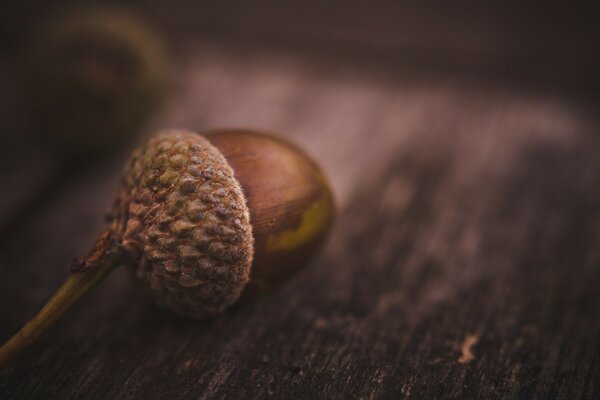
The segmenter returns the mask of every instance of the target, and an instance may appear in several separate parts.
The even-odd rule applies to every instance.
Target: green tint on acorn
[[[31,125],[40,138],[78,158],[82,158],[109,152],[131,141],[164,100],[169,84],[169,63],[161,38],[133,14],[114,8],[91,8],[68,13],[52,20],[35,32],[34,42],[26,60],[24,71],[24,81]]]

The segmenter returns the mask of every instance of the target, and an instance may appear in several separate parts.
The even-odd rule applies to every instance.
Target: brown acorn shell
[[[113,229],[120,237],[120,241],[136,269],[138,275],[148,286],[158,304],[182,316],[197,318],[218,314],[237,300],[248,282],[253,258],[253,238],[248,208],[240,185],[227,161],[220,152],[198,133],[174,130],[160,133],[152,138],[131,157],[122,180],[122,188],[115,204]]]
[[[279,285],[290,278],[307,265],[308,261],[314,256],[323,244],[333,222],[335,211],[333,196],[326,178],[317,164],[299,148],[272,135],[246,129],[221,129],[206,133],[205,137],[221,152],[235,172],[237,180],[242,186],[250,212],[250,219],[252,226],[255,250],[250,282],[247,288],[247,294],[267,291]]]

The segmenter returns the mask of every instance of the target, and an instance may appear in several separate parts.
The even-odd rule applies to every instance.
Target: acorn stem
[[[57,321],[59,317],[106,276],[112,269],[120,264],[121,259],[120,254],[113,252],[109,253],[97,250],[108,242],[107,230],[101,234],[95,249],[89,257],[77,261],[85,267],[73,270],[63,284],[37,314],[0,348],[0,370],[9,364],[12,360],[33,343],[50,327]],[[98,260],[98,256],[106,256]],[[95,261],[90,265],[90,260]]]

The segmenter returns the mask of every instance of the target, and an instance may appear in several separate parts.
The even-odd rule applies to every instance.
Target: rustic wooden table
[[[250,398],[600,398],[600,142],[597,103],[585,98],[510,84],[379,69],[357,63],[268,48],[251,51],[216,40],[181,43],[177,57],[179,85],[163,114],[153,122],[153,127],[185,127],[200,130],[215,127],[251,127],[276,132],[305,147],[330,175],[339,205],[339,216],[327,246],[309,268],[284,287],[253,303],[241,305],[219,318],[201,323],[180,319],[158,310],[125,270],[117,270],[10,367],[0,371],[0,399],[72,398],[77,399]],[[1,246],[0,340],[4,340],[32,316],[65,277],[72,256],[85,253],[103,225],[103,214],[109,207],[124,158],[119,156],[70,179],[61,190]],[[56,164],[52,156],[21,143],[17,154],[4,145],[2,216],[6,218]]]

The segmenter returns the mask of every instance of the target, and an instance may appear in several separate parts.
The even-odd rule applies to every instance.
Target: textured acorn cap
[[[122,180],[122,188],[115,204],[113,229],[137,270],[137,274],[148,286],[159,304],[180,315],[196,318],[218,314],[235,302],[248,282],[253,258],[253,238],[246,201],[232,169],[222,154],[201,135],[185,131],[165,131],[151,138],[146,145],[137,149],[130,160]]]

